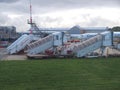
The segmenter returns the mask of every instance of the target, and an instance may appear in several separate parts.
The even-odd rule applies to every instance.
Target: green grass
[[[42,60],[14,61],[0,61],[0,90],[120,90],[120,62],[119,58],[95,58],[93,59],[73,59],[75,60],[69,59],[59,59],[55,60],[49,59],[51,60]]]

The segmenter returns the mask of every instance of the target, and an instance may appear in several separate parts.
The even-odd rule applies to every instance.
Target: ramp
[[[49,36],[42,38],[28,45],[27,46],[26,50],[27,49],[26,51],[28,55],[30,54],[34,55],[45,51],[47,49],[51,48],[52,47],[54,42],[53,41],[53,35],[49,35]]]
[[[61,54],[64,55],[74,54],[74,55],[78,57],[82,57],[86,55],[87,53],[92,52],[97,49],[101,47],[102,45],[102,35],[97,35],[81,43],[76,44],[72,44],[67,47],[62,48]]]
[[[27,35],[25,34],[23,35],[14,42],[9,46],[7,47],[7,51],[9,54],[13,54],[17,53],[23,49],[24,49],[26,45],[30,43],[32,41],[32,37],[34,36],[30,35]]]
[[[92,38],[87,40],[79,45],[78,46],[76,49],[76,53],[77,51],[76,56],[78,57],[82,57],[89,53],[94,51],[94,50],[98,49],[103,45],[102,36],[103,35],[98,35]],[[82,47],[84,48],[81,48]]]

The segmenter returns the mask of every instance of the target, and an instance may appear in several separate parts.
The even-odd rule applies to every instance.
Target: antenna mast
[[[30,26],[32,27],[34,23],[33,24],[32,15],[32,7],[31,0],[29,0],[30,4],[30,19],[28,20],[28,24],[32,25]]]
[[[37,26],[36,23],[33,22],[32,17],[32,5],[31,0],[29,0],[30,4],[30,17],[28,21],[28,25],[29,23],[31,27],[29,31],[31,32],[29,33],[33,34],[33,30],[35,35],[36,34],[40,35],[40,37],[42,37],[46,34],[44,33],[42,33]]]
[[[31,0],[30,1],[30,22],[32,25],[32,9]]]

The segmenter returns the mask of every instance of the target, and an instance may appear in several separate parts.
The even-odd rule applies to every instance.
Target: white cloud
[[[90,0],[92,1],[88,0],[32,0],[33,8],[33,17],[34,19],[40,27],[71,27],[76,24],[82,26],[107,26],[111,27],[113,26],[120,25],[120,8],[119,3],[120,5],[120,0]],[[24,31],[28,30],[29,26],[28,24],[27,26],[27,20],[29,17],[29,0],[0,0],[0,22],[1,25],[14,25],[17,27],[17,31]]]
[[[48,27],[50,27],[63,26],[61,27],[67,26],[69,27],[75,25],[75,24],[87,26],[87,25],[91,26],[89,25],[96,26],[109,26],[110,24],[110,27],[116,25],[116,24],[118,25],[120,24],[119,20],[120,16],[118,15],[120,15],[120,11],[116,8],[103,8],[99,9],[98,8],[94,9],[76,9],[66,10],[55,12],[53,14],[53,12],[45,14],[39,15],[41,14],[37,15],[35,16],[37,16],[37,20],[41,20],[37,22],[39,23],[41,22],[45,23],[41,25]],[[112,23],[113,21],[113,25]]]

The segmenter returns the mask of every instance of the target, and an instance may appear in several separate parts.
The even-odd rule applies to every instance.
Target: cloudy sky
[[[111,27],[120,25],[120,0],[31,0],[32,4],[33,21],[35,21],[39,27],[48,27],[52,28],[57,27],[71,27],[75,25],[79,25],[83,27],[94,27],[99,26],[97,27],[106,26]],[[29,19],[29,4],[30,0],[0,0],[0,25],[2,26],[6,25],[9,26],[13,25],[17,27],[17,31],[26,31],[29,29],[29,25],[27,23],[27,19]]]

